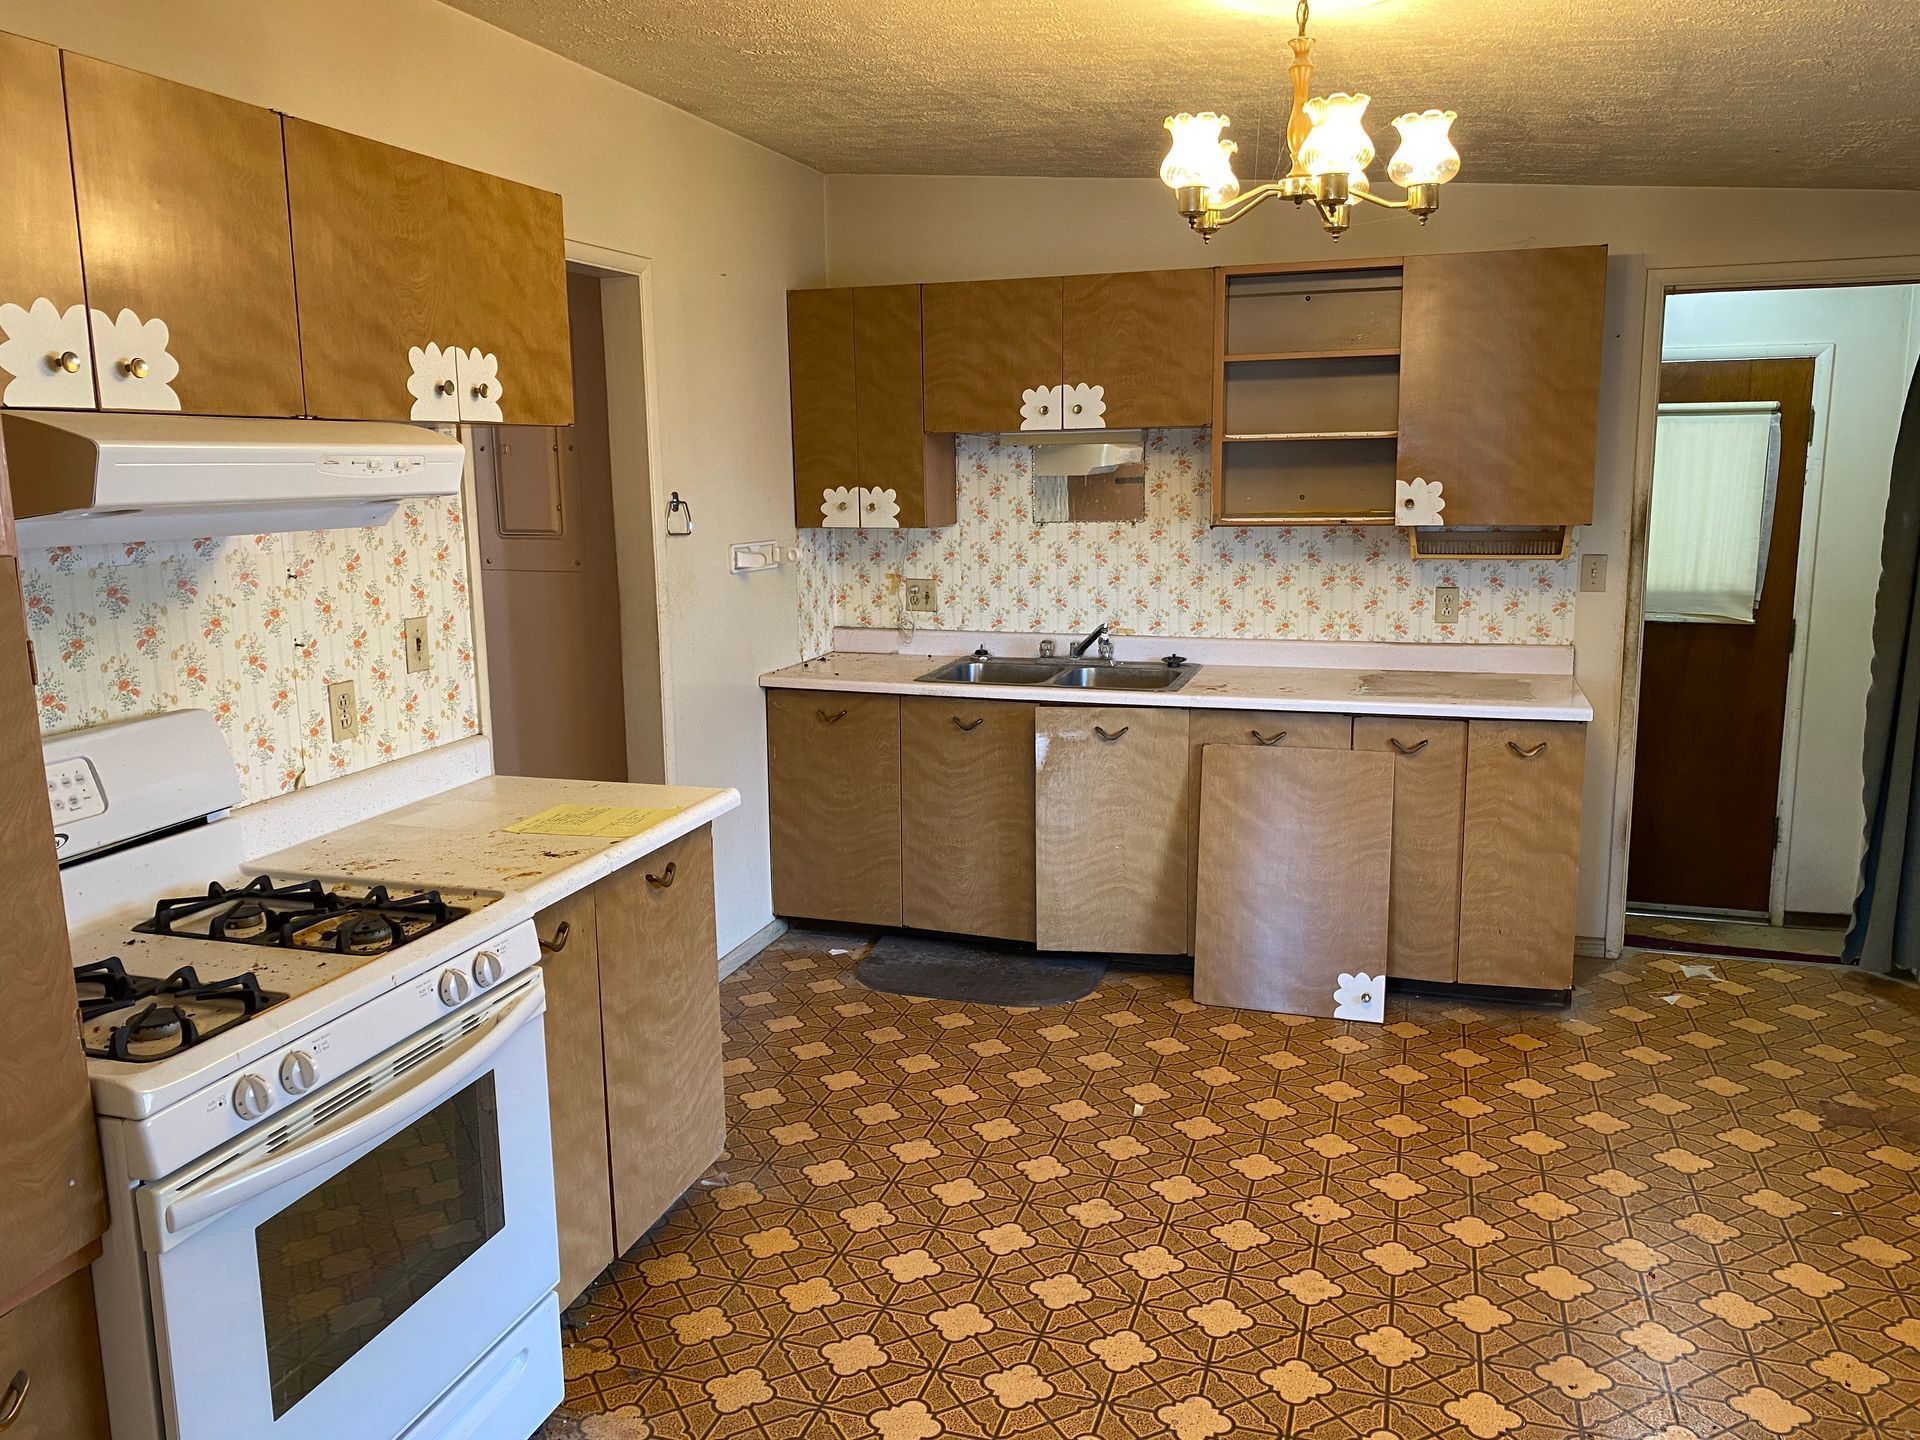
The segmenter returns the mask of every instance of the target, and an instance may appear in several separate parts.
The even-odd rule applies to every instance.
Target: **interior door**
[[[495,762],[502,774],[621,781],[628,779],[617,554],[614,546],[612,484],[600,282],[591,275],[570,276],[576,407],[573,425],[476,427],[473,444]]]
[[[1813,359],[1789,358],[1663,364],[1660,397],[1663,402],[1776,401],[1781,405],[1780,455],[1770,543],[1759,607],[1752,625],[1663,621],[1645,624],[1628,878],[1628,903],[1763,913],[1769,910],[1788,670],[1794,642],[1794,603],[1806,458],[1812,423]]]

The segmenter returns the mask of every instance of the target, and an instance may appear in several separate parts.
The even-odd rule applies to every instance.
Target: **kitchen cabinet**
[[[535,921],[544,957],[542,967],[548,1006],[545,1030],[560,1261],[560,1304],[569,1305],[614,1258],[613,1189],[607,1118],[602,1001],[594,896],[590,888],[574,894],[540,912]]]
[[[8,1387],[0,1400],[0,1414],[11,1414],[10,1423],[0,1427],[17,1440],[107,1440],[109,1430],[91,1273],[83,1267],[0,1317],[0,1387]],[[16,1411],[9,1412],[21,1377],[26,1383]]]
[[[1571,988],[1585,726],[1569,723],[1478,720],[1468,721],[1457,979],[1462,983],[1558,990]]]
[[[1195,269],[925,285],[926,423],[930,430],[964,432],[1205,425],[1211,416],[1213,319],[1212,270]]]
[[[796,525],[802,528],[920,528],[952,524],[956,513],[954,436],[928,433],[923,419],[921,286],[906,285],[788,292],[788,334]]]
[[[718,1157],[724,1145],[724,1105],[710,829],[703,827],[541,911],[536,920],[547,992],[547,1055],[560,1255],[560,1301],[570,1305],[616,1255],[624,1254]]]
[[[0,134],[8,137],[0,150],[0,246],[0,403],[12,407],[91,408],[96,402],[59,51],[52,46],[0,33]]]
[[[1190,952],[1195,936],[1195,910],[1200,842],[1200,815],[1205,748],[1222,745],[1343,750],[1352,748],[1354,723],[1348,715],[1307,712],[1221,710],[1194,710],[1189,715],[1188,828],[1188,935]]]
[[[280,118],[275,112],[68,52],[63,56],[66,108],[100,407],[111,410],[179,410],[207,414],[293,417],[304,410]]]
[[[1030,942],[1035,938],[1035,830],[1034,705],[1017,702],[906,698],[901,700],[902,923],[908,927]]]
[[[1188,716],[1182,709],[1135,707],[1061,706],[1040,708],[1035,715],[1035,810],[1036,940],[1040,949],[1158,954],[1183,954],[1187,948]]]
[[[1604,245],[1414,256],[1404,261],[1396,477],[1403,482],[1421,479],[1442,485],[1445,525],[1568,526],[1591,523],[1607,257]]]
[[[310,413],[321,418],[459,421],[563,426],[572,420],[571,367],[565,291],[565,246],[560,201],[555,195],[289,116],[284,123],[287,202],[299,285],[299,334]]]
[[[781,916],[858,924],[899,925],[902,921],[901,700],[894,696],[811,691],[774,691],[767,694],[767,714],[773,910]]]
[[[1391,873],[1386,974],[1395,978],[1451,983],[1457,976],[1462,831],[1465,805],[1467,722],[1420,717],[1359,716],[1353,721],[1353,747],[1356,751],[1383,752],[1392,757]]]

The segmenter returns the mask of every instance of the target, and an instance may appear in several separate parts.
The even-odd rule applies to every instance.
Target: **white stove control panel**
[[[68,822],[103,815],[107,808],[105,794],[92,763],[83,757],[52,761],[45,765],[48,800],[56,827]]]

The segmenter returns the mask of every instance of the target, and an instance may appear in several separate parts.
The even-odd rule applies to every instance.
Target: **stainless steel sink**
[[[1186,684],[1198,667],[1190,665],[1173,667],[1160,663],[1136,663],[1114,662],[1100,665],[1079,665],[1063,671],[1050,683],[1065,687],[1135,691],[1174,691]]]
[[[1028,658],[976,657],[950,661],[917,678],[923,683],[1050,686],[1131,691],[1175,691],[1185,684],[1200,667],[1194,665],[1170,666],[1163,663],[1151,663]]]

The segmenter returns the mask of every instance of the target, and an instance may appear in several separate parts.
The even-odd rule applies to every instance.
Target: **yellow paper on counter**
[[[631,838],[669,819],[685,807],[648,808],[644,807],[580,804],[559,804],[506,826],[507,832],[576,836],[615,839]]]

